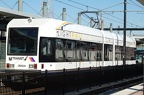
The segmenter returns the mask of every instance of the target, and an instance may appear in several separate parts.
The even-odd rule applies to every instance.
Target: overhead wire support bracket
[[[101,11],[84,11],[77,13],[80,14],[84,14],[91,20],[95,23],[94,24],[92,27],[93,27],[97,24],[96,23],[98,24],[99,23],[99,19],[98,16]],[[93,19],[87,15],[86,14],[87,13],[96,13],[96,17],[97,15],[96,19],[97,20]]]
[[[78,13],[81,13],[79,14],[90,13],[94,13],[98,14],[102,11],[83,11]]]

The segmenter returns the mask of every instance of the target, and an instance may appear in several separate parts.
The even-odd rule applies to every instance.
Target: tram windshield
[[[36,55],[37,53],[37,42],[38,32],[38,28],[9,28],[8,35],[8,46],[7,51],[8,55]]]

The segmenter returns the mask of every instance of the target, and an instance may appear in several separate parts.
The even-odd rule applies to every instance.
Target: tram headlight
[[[14,64],[10,64],[10,67],[13,68],[14,68]]]
[[[14,64],[7,63],[6,66],[8,68],[14,68]]]
[[[30,68],[34,68],[34,64],[30,64],[29,67]]]
[[[31,64],[30,63],[29,68],[37,69],[37,64]]]

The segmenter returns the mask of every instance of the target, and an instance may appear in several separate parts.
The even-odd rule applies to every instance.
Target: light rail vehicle
[[[109,66],[122,65],[123,63],[123,36],[119,34],[113,33],[109,31],[106,31],[92,28],[64,21],[54,19],[50,18],[45,18],[35,19],[30,18],[26,19],[14,19],[9,22],[7,26],[6,50],[6,63],[5,67],[7,71],[41,71],[50,70],[48,71],[57,70],[62,70],[63,68],[68,69],[84,68],[95,67],[102,67]],[[136,42],[134,38],[126,36],[126,41],[126,64],[136,64],[135,56],[134,52],[136,47]]]

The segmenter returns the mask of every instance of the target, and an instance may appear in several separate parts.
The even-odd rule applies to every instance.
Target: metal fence
[[[101,68],[103,67],[96,68],[92,68],[92,67],[85,69],[78,68],[73,71],[68,70],[64,69],[61,71],[54,72],[46,71],[42,73],[38,72],[19,72],[11,74],[3,73],[0,74],[0,95],[31,95],[29,94],[35,95],[35,93],[37,93],[36,95],[64,95],[69,92],[76,91],[74,92],[79,92],[83,89],[87,88],[90,89],[95,86],[100,86],[103,84],[110,84],[110,83],[119,81],[125,79],[132,78],[138,76],[143,75],[143,65],[141,64],[138,64],[134,65],[119,66],[111,67],[107,67]]]

